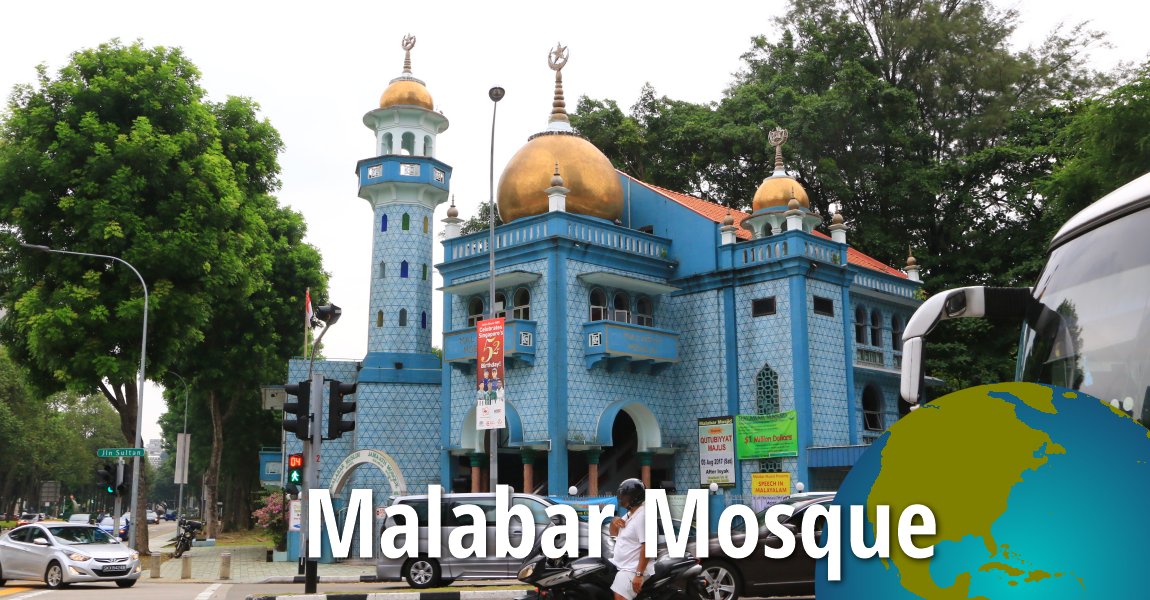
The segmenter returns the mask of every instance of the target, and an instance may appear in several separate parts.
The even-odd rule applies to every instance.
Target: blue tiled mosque
[[[377,155],[358,162],[359,195],[373,207],[371,289],[367,355],[360,361],[317,361],[314,368],[328,378],[357,383],[356,430],[324,445],[320,486],[372,488],[380,495],[423,492],[430,483],[461,491],[488,489],[488,435],[476,429],[476,322],[491,313],[506,318],[505,367],[507,427],[499,432],[498,481],[521,490],[563,495],[573,485],[583,494],[609,493],[625,477],[642,477],[649,485],[680,491],[701,486],[698,418],[796,412],[798,456],[737,461],[732,493],[749,494],[753,472],[786,472],[809,489],[836,489],[854,461],[904,410],[897,393],[901,329],[917,305],[918,269],[912,257],[901,271],[850,248],[843,214],[826,219],[812,210],[806,191],[785,169],[783,129],[770,134],[776,149],[775,170],[756,191],[751,214],[645,183],[613,168],[607,157],[570,127],[562,92],[563,49],[551,53],[556,96],[545,129],[531,136],[505,167],[498,184],[497,206],[504,224],[494,229],[495,298],[489,298],[489,232],[460,235],[462,221],[453,205],[438,229],[432,218],[435,208],[448,200],[452,169],[435,158],[436,138],[449,128],[425,85],[411,72],[409,41],[403,69],[363,120],[376,138]],[[438,318],[443,327],[442,359],[432,350],[432,322]],[[308,361],[292,360],[289,381],[306,379]],[[434,293],[444,294],[442,314],[431,314]],[[433,264],[434,243],[443,244],[443,263]],[[432,289],[432,268],[442,274],[443,288]],[[814,229],[826,222],[830,237]]]

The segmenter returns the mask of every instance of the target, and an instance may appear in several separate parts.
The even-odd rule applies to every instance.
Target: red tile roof
[[[721,223],[728,213],[735,220],[737,238],[744,240],[751,240],[751,232],[741,227],[742,221],[751,215],[742,211],[735,210],[712,202],[656,186],[639,180],[619,171],[619,173],[629,178],[636,183],[652,190],[717,223]],[[848,245],[848,262],[857,266],[889,275],[906,279],[907,275],[902,271],[889,266],[874,258],[860,252]],[[830,238],[819,231],[814,231],[814,235],[827,239]]]

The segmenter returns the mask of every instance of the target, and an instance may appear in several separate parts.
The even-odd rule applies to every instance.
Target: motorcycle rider
[[[618,506],[628,511],[625,517],[616,517],[610,523],[609,534],[616,537],[613,555],[611,560],[618,570],[611,588],[615,595],[615,600],[633,600],[641,588],[649,566],[653,567],[653,560],[649,562],[645,552],[644,536],[645,532],[645,487],[639,479],[632,478],[621,482],[616,494]]]

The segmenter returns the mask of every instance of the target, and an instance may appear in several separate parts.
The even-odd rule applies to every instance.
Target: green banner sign
[[[793,457],[798,455],[797,428],[797,418],[795,410],[769,415],[736,415],[736,448],[737,458],[741,460],[783,457]]]
[[[100,448],[97,452],[97,457],[107,458],[130,457],[141,457],[145,456],[145,448]]]

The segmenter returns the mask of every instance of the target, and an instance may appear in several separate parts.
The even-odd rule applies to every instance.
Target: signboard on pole
[[[186,433],[178,433],[177,438],[175,464],[174,471],[174,484],[179,485],[188,483],[188,464],[190,445],[190,434]]]
[[[721,486],[733,486],[736,481],[734,428],[734,416],[698,418],[700,470],[701,483],[705,485],[715,483]]]
[[[302,504],[301,500],[290,500],[288,515],[288,520],[289,532],[301,532]]]
[[[101,448],[97,450],[97,456],[103,458],[143,457],[146,453],[144,448]]]
[[[505,410],[504,359],[504,318],[480,320],[476,325],[477,339],[477,355],[476,426],[477,430],[500,429],[506,427]]]
[[[798,456],[797,425],[797,415],[796,410],[767,415],[737,415],[736,420],[736,428],[737,456],[740,460]]]

